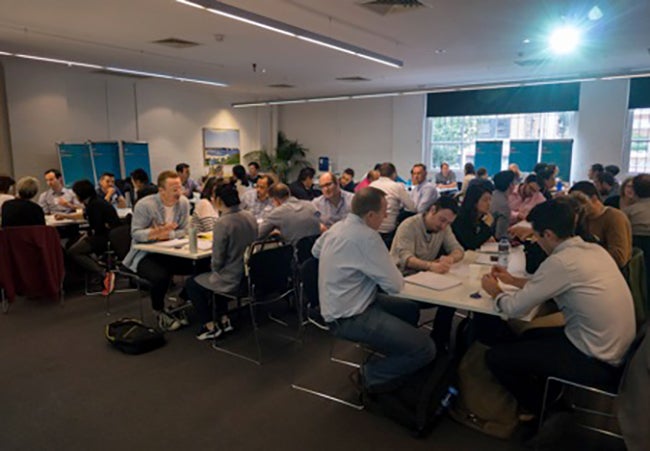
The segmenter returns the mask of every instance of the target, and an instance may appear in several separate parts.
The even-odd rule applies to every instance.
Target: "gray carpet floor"
[[[490,438],[445,418],[426,439],[415,439],[402,427],[384,418],[365,411],[358,411],[291,389],[292,381],[353,399],[353,393],[347,377],[350,368],[328,362],[332,337],[325,332],[309,328],[301,345],[281,346],[277,339],[265,339],[271,359],[260,366],[217,352],[207,343],[195,340],[195,325],[167,335],[168,345],[153,352],[138,356],[125,355],[110,347],[103,335],[104,326],[110,321],[125,316],[139,316],[139,295],[131,293],[114,295],[112,316],[106,316],[103,298],[67,294],[64,307],[45,301],[20,299],[12,305],[9,314],[0,316],[0,450],[134,450],[138,449],[303,450],[396,450],[525,450],[518,439],[506,441]],[[241,329],[227,342],[251,350],[246,330]],[[359,351],[345,342],[337,342],[335,353],[353,354]],[[145,297],[145,313],[150,311]]]

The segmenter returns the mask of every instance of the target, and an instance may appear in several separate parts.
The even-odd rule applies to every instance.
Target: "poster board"
[[[146,142],[122,141],[122,154],[124,165],[124,173],[125,177],[129,177],[132,171],[138,168],[142,168],[147,174],[152,181],[152,177],[150,165],[149,150],[148,143]]]
[[[64,183],[66,187],[71,187],[73,183],[79,180],[88,179],[94,184],[97,183],[93,161],[89,145],[86,143],[56,143],[57,149],[59,157],[60,165]]]
[[[559,170],[559,177],[564,181],[569,181],[571,172],[572,151],[573,139],[559,139],[555,140],[542,140],[542,150],[541,161],[545,163],[558,165]]]
[[[522,172],[532,172],[534,167],[539,160],[539,140],[510,140],[509,164],[517,164]]]
[[[109,142],[89,142],[90,149],[94,165],[95,175],[95,179],[99,180],[102,174],[107,172],[112,173],[119,179],[123,178],[120,162],[119,142],[115,141]]]
[[[475,146],[475,153],[474,164],[475,168],[485,167],[490,177],[502,170],[501,169],[503,142],[499,140],[500,141],[476,141]]]

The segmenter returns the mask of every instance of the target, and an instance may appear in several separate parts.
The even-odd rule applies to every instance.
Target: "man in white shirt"
[[[439,197],[438,191],[434,185],[426,180],[427,174],[426,166],[420,163],[415,165],[412,167],[411,174],[412,186],[410,192],[410,196],[415,204],[417,213],[423,213],[427,211]]]
[[[494,267],[492,273],[483,277],[482,286],[495,300],[496,309],[510,317],[521,317],[548,299],[554,299],[565,316],[566,326],[527,331],[515,342],[493,346],[486,355],[486,363],[494,375],[517,399],[522,406],[534,413],[539,412],[546,377],[553,376],[605,388],[615,388],[623,359],[635,335],[635,319],[633,301],[627,284],[613,259],[605,249],[596,244],[584,242],[580,237],[574,236],[575,215],[569,204],[552,200],[535,206],[528,216],[540,245],[549,256],[529,280],[512,276],[504,268]],[[504,293],[499,286],[498,281],[521,288],[515,293]]]
[[[319,186],[323,194],[311,201],[320,213],[321,231],[325,231],[335,223],[345,218],[349,213],[352,200],[354,196],[352,193],[342,190],[335,175],[329,171],[321,175],[319,179]]]
[[[64,187],[61,172],[56,169],[48,169],[44,174],[45,181],[49,188],[39,196],[39,204],[46,215],[61,213],[71,213],[75,211],[77,207],[81,208],[81,204],[77,200],[75,195],[71,190]]]
[[[319,260],[319,278],[318,283],[321,313],[333,334],[339,338],[364,343],[385,357],[371,360],[361,368],[361,384],[368,392],[377,392],[391,388],[403,376],[413,373],[433,360],[435,356],[435,346],[430,339],[416,328],[419,317],[418,305],[408,301],[396,301],[381,297],[377,298],[378,286],[390,295],[399,292],[403,287],[403,279],[376,231],[386,216],[387,204],[384,192],[368,186],[357,193],[352,202],[351,213],[342,221],[335,224],[318,239],[312,250],[313,256]]]
[[[397,219],[401,209],[403,208],[414,213],[416,206],[406,190],[404,185],[395,181],[397,177],[397,172],[395,166],[391,163],[382,163],[379,169],[380,177],[369,185],[386,193],[387,213],[378,230],[388,249],[390,249],[397,224]]]

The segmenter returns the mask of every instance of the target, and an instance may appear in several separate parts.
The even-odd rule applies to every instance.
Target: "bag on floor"
[[[146,325],[137,319],[127,318],[126,317],[106,325],[105,330],[105,335],[109,343],[124,353],[136,355],[148,352],[163,346],[166,342],[163,333],[157,329]]]
[[[403,378],[395,390],[374,394],[369,394],[364,404],[370,410],[383,415],[410,429],[416,437],[423,437],[429,434],[434,427],[437,419],[435,414],[455,377],[455,365],[453,360],[446,352],[439,352],[435,360],[425,367],[410,375]]]
[[[505,439],[510,437],[519,423],[517,401],[496,379],[485,364],[485,353],[489,348],[479,342],[474,342],[461,361],[458,370],[458,383],[459,395],[456,402],[449,412],[452,418],[462,424],[494,437]]]

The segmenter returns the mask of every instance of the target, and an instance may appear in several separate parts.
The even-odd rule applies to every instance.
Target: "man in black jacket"
[[[292,195],[298,199],[311,201],[323,193],[319,190],[315,189],[313,185],[313,181],[315,174],[315,170],[310,167],[304,167],[300,172],[297,180],[289,185],[290,190]]]

